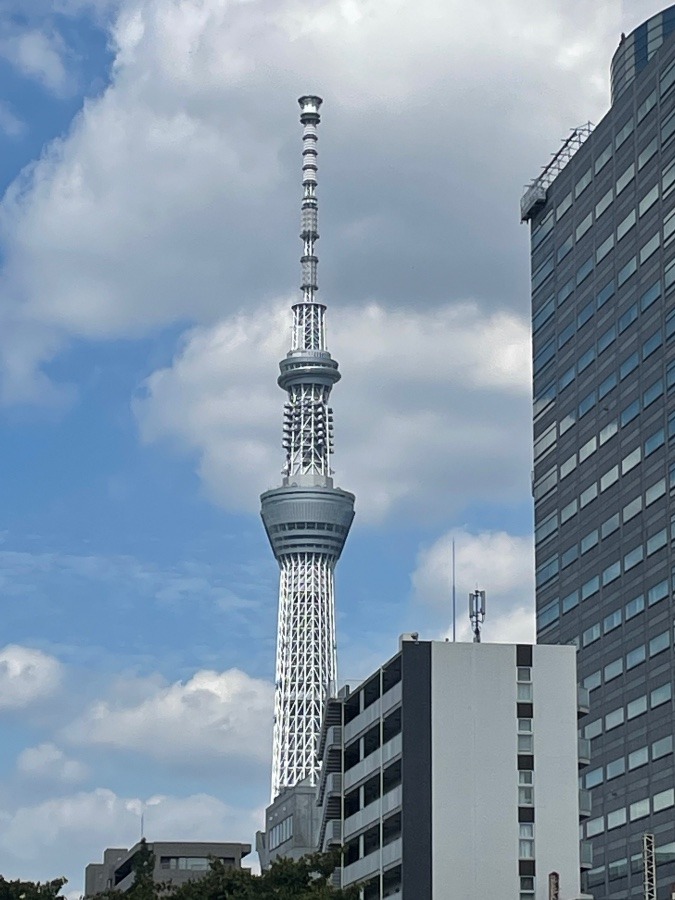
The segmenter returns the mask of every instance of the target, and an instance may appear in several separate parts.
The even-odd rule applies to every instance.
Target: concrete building
[[[581,681],[591,692],[591,714],[583,732],[592,743],[592,764],[583,782],[592,793],[592,815],[585,825],[585,837],[592,842],[594,859],[585,884],[598,900],[634,896],[642,886],[641,840],[644,832],[655,833],[660,892],[675,881],[675,764],[673,754],[673,565],[675,459],[671,451],[675,437],[675,6],[670,6],[622,39],[611,63],[611,108],[599,124],[576,129],[545,171],[528,187],[521,203],[521,217],[530,223],[534,381],[534,477],[538,642],[576,644]]]
[[[561,899],[580,898],[579,818],[590,813],[587,794],[578,790],[578,771],[586,764],[587,741],[578,748],[577,719],[587,711],[578,701],[574,647],[423,642],[404,636],[399,653],[355,689],[329,702],[320,740],[322,766],[317,798],[320,816],[317,844],[322,851],[336,845],[346,848],[341,886],[363,883],[363,900],[386,897],[407,900],[473,900],[490,897],[548,900],[548,875],[559,873]]]
[[[317,850],[316,836],[318,828],[317,790],[309,777],[294,786],[283,790],[265,810],[265,831],[256,833],[256,850],[259,856],[262,869],[266,870],[273,861],[280,857],[298,859]]]
[[[251,850],[251,844],[232,843],[173,842],[148,842],[147,846],[153,852],[155,859],[154,879],[156,883],[167,882],[177,885],[203,877],[209,870],[210,859],[216,858],[233,867],[240,868],[242,860]],[[89,864],[85,871],[85,896],[90,897],[112,888],[124,893],[132,886],[134,878],[133,871],[134,859],[142,847],[140,842],[130,848],[109,848],[104,851],[103,862]]]

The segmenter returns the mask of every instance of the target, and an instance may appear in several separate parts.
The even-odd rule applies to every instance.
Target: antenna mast
[[[456,642],[456,569],[455,565],[456,561],[455,546],[455,540],[453,537],[452,544],[452,641]]]
[[[477,589],[469,595],[469,612],[473,636],[473,642],[477,643],[481,642],[481,630],[485,617],[485,591]]]

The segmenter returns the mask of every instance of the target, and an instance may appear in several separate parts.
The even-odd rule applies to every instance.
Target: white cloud
[[[68,783],[76,783],[86,779],[89,770],[83,763],[69,757],[58,747],[52,743],[46,742],[34,747],[25,748],[19,755],[17,759],[17,769],[20,774],[27,777],[44,781],[52,781]]]
[[[41,701],[50,696],[59,688],[62,678],[62,667],[58,660],[38,650],[16,645],[8,645],[0,650],[0,711],[21,709]]]
[[[452,631],[451,610],[452,584],[452,542],[455,541],[457,598],[457,637],[461,640],[471,639],[468,615],[468,594],[477,587],[486,591],[486,618],[482,639],[489,642],[533,642],[535,634],[534,619],[534,550],[532,536],[516,536],[503,532],[483,532],[474,534],[462,529],[455,529],[445,534],[431,545],[420,552],[412,578],[415,600],[431,607],[443,622],[444,636],[450,636]]]
[[[26,129],[25,123],[15,115],[10,106],[4,102],[0,102],[0,129],[6,136],[14,138],[22,136]]]
[[[265,681],[254,679],[235,668],[224,672],[198,671],[189,681],[167,684],[154,679],[119,685],[118,696],[96,702],[78,719],[63,729],[63,739],[77,744],[102,746],[118,750],[133,750],[159,760],[182,764],[218,759],[225,765],[233,760],[266,765],[270,755],[273,687]]]
[[[484,314],[472,302],[424,311],[391,311],[377,305],[336,310],[330,318],[330,344],[346,377],[335,389],[337,481],[357,494],[359,520],[376,520],[397,512],[434,517],[463,507],[469,499],[503,500],[524,492],[529,455],[529,333],[525,322],[508,313]],[[274,382],[278,361],[287,348],[290,317],[286,308],[275,307],[190,331],[172,365],[152,374],[133,405],[145,440],[171,439],[197,454],[201,474],[210,495],[226,505],[250,510],[257,506],[259,490],[279,483],[282,396]]]
[[[68,95],[73,89],[74,83],[65,61],[68,54],[67,49],[60,35],[54,31],[48,33],[37,29],[29,29],[22,31],[18,31],[0,38],[0,55],[18,69],[23,75],[37,81],[57,96]]]
[[[200,794],[185,797],[157,796],[149,798],[123,797],[104,787],[92,791],[51,798],[34,805],[21,805],[11,808],[0,808],[0,850],[3,856],[3,875],[9,878],[25,876],[30,867],[30,877],[36,879],[52,878],[64,873],[70,880],[69,888],[74,889],[81,885],[85,864],[100,861],[104,847],[130,847],[138,840],[140,812],[144,808],[146,832],[149,840],[190,840],[251,842],[255,829],[261,825],[259,812],[233,808],[213,796]]]
[[[477,283],[481,299],[493,305],[519,303],[526,288],[526,249],[516,221],[519,182],[537,171],[564,132],[606,106],[606,64],[617,21],[614,0],[560,4],[554,0],[492,0],[471,6],[439,0],[344,3],[340,0],[320,0],[309,9],[300,0],[189,3],[176,0],[123,0],[112,31],[115,58],[109,89],[88,101],[65,137],[53,142],[10,188],[0,209],[0,233],[5,261],[2,275],[4,399],[42,399],[47,387],[35,371],[72,338],[133,337],[180,320],[206,322],[258,304],[290,283],[292,184],[289,142],[297,139],[293,97],[306,88],[307,71],[327,98],[326,141],[332,183],[322,195],[331,207],[332,294],[361,303],[370,297],[387,306],[420,305],[474,295],[467,287]],[[67,77],[52,37],[30,32],[13,39],[4,51],[55,88]]]

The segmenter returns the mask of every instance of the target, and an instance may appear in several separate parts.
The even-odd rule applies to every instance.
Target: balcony
[[[399,682],[368,706],[345,726],[345,743],[350,741],[380,719],[384,717],[401,702],[402,694],[402,686]]]
[[[399,785],[351,816],[345,819],[344,826],[345,841],[349,840],[350,836],[368,827],[401,806],[402,798],[402,787]]]
[[[591,756],[591,744],[589,739],[583,738],[578,738],[578,766],[580,769],[590,764]]]
[[[402,845],[401,838],[397,838],[379,850],[373,852],[353,863],[344,867],[343,872],[343,887],[347,887],[359,882],[377,872],[382,868],[386,868],[401,861]]]
[[[317,806],[323,806],[325,802],[325,798],[335,797],[336,796],[341,797],[342,791],[342,776],[340,772],[328,772],[322,769],[317,794]]]
[[[322,748],[324,754],[332,750],[342,750],[342,730],[341,726],[331,726],[327,731],[325,745],[325,749]]]
[[[591,791],[583,789],[579,789],[579,815],[580,819],[585,819],[591,817],[592,807]]]
[[[578,684],[577,689],[577,717],[580,718],[588,714],[590,707],[590,691],[586,688]]]
[[[392,760],[401,753],[402,741],[401,734],[397,734],[381,747],[370,754],[344,773],[344,790],[348,791]]]
[[[593,862],[592,846],[589,842],[581,841],[580,844],[580,869],[585,870],[592,868]]]
[[[342,843],[342,824],[340,820],[331,820],[327,825],[322,845],[322,850],[325,851],[331,846],[340,846]]]

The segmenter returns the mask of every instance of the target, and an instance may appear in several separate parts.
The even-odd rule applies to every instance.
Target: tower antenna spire
[[[272,799],[307,778],[315,785],[318,773],[316,749],[327,696],[334,690],[337,678],[334,596],[334,569],[344,547],[354,514],[354,495],[334,487],[330,462],[333,450],[333,412],[328,404],[332,387],[340,378],[337,364],[326,348],[325,306],[315,298],[318,290],[316,244],[318,239],[317,146],[322,98],[308,94],[299,99],[303,130],[301,239],[303,243],[301,297],[292,307],[293,319],[291,348],[280,364],[279,386],[288,394],[284,407],[283,445],[286,455],[281,486],[261,494],[261,516],[280,571],[272,779]]]

